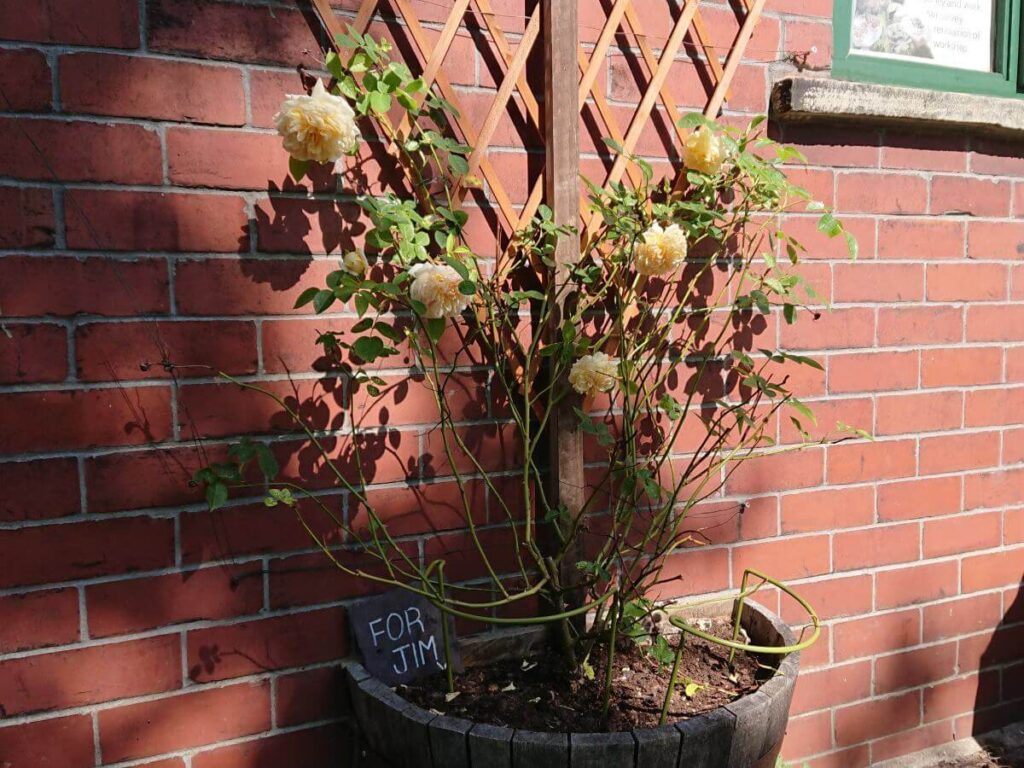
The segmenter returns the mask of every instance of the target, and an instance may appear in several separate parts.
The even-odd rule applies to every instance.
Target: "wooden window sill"
[[[772,89],[771,107],[773,118],[785,122],[832,122],[890,124],[927,130],[980,132],[1024,139],[1024,99],[1008,98],[939,91],[908,87],[837,80],[826,77],[793,76],[775,82]]]

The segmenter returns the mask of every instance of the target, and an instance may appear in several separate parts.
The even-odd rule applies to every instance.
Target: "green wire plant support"
[[[735,605],[733,612],[733,633],[731,641],[717,637],[694,626],[677,616],[669,617],[670,623],[681,632],[680,639],[659,720],[659,725],[663,725],[667,717],[670,703],[674,691],[679,660],[685,646],[686,635],[691,634],[707,641],[730,649],[728,664],[733,667],[736,651],[740,650],[757,654],[785,655],[803,650],[813,644],[820,635],[820,619],[810,604],[790,587],[760,571],[748,568],[744,572],[739,593],[734,597]],[[809,624],[803,624],[797,644],[782,646],[764,646],[739,642],[739,636],[745,600],[767,584],[772,585],[795,600],[806,612],[809,618]],[[708,600],[687,604],[687,608],[723,602],[730,597],[717,597]],[[747,585],[752,577],[759,580],[753,587]],[[804,639],[808,626],[814,627],[810,636]]]

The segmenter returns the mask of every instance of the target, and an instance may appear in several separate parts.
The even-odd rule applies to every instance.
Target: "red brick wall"
[[[276,433],[283,423],[273,407],[213,381],[203,364],[266,380],[327,426],[340,411],[335,388],[314,369],[313,322],[290,309],[298,292],[319,280],[352,233],[327,195],[331,179],[317,175],[314,201],[286,179],[286,159],[268,125],[283,92],[296,90],[295,64],[316,67],[317,46],[304,16],[288,3],[170,0],[0,0],[0,384],[0,762],[13,768],[118,765],[182,768],[335,765],[351,744],[339,721],[338,660],[347,653],[344,602],[366,588],[329,571],[290,516],[249,503],[210,515],[187,480],[197,464],[194,429],[214,456],[225,437],[248,431]],[[1019,714],[1024,691],[1024,611],[1018,598],[1024,555],[1024,192],[1022,147],[979,138],[866,129],[772,128],[805,149],[811,167],[793,173],[842,214],[861,244],[855,265],[798,219],[814,256],[807,270],[836,306],[819,320],[763,332],[821,360],[828,372],[799,382],[825,424],[841,419],[876,432],[877,442],[854,442],[754,465],[726,489],[726,499],[749,502],[741,517],[700,510],[711,545],[673,556],[678,593],[696,593],[732,587],[742,566],[756,565],[794,582],[827,620],[822,640],[806,654],[784,756],[851,768],[993,727]],[[771,79],[794,70],[786,54],[807,51],[814,67],[829,61],[829,0],[771,0],[738,74],[726,112],[739,119],[764,110]],[[431,482],[429,425],[411,396],[375,413],[389,425],[373,478],[408,525],[410,548],[458,546],[458,532],[418,541],[417,504],[427,498],[432,524],[443,529],[446,482]],[[456,39],[450,71],[472,108],[485,109],[494,63],[464,34]],[[623,120],[638,97],[635,57],[616,51],[600,81]],[[465,415],[485,457],[502,449],[484,389],[468,377]],[[671,85],[680,104],[702,105],[701,67],[682,57]],[[508,150],[493,155],[517,200],[526,195],[526,156]],[[717,45],[728,45],[736,23],[726,3],[706,2],[705,16]],[[285,438],[277,445],[291,472],[316,474],[311,458]],[[596,1],[582,7],[583,38],[593,41],[601,16]],[[666,25],[644,0],[637,2],[655,46]],[[654,122],[642,151],[663,154],[664,133]],[[498,143],[520,146],[511,120]],[[442,9],[423,1],[423,19],[436,22]],[[522,13],[521,3],[499,2],[502,13]],[[595,140],[588,129],[582,142],[590,158]]]

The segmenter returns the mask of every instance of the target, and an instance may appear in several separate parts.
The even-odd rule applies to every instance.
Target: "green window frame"
[[[832,76],[838,79],[901,85],[944,91],[953,91],[995,96],[1014,97],[1024,95],[1024,70],[1020,55],[1022,33],[1021,14],[1023,0],[997,0],[993,23],[995,72],[983,72],[959,69],[909,60],[874,57],[851,52],[851,27],[855,0],[834,0],[833,27],[833,51]]]

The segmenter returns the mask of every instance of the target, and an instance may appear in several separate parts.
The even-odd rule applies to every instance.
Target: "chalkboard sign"
[[[418,678],[444,671],[446,667],[441,612],[425,598],[402,589],[398,589],[353,603],[348,610],[350,625],[362,655],[366,669],[378,679],[389,685],[407,683]],[[459,669],[461,665],[456,647],[453,618],[448,616],[454,669]]]

